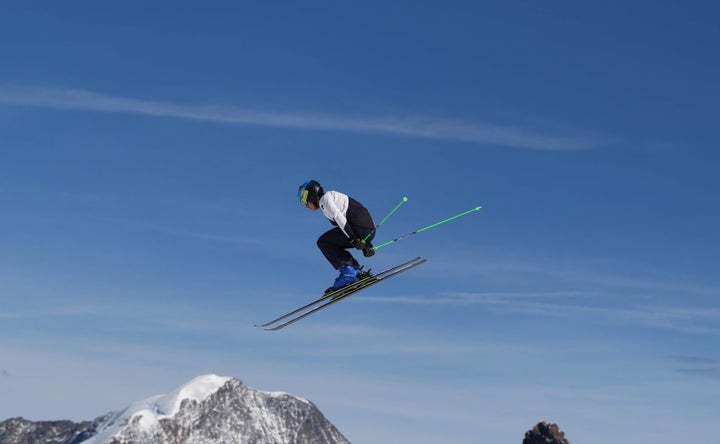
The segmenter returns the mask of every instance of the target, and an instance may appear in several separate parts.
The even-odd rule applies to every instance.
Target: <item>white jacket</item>
[[[319,206],[326,218],[328,218],[333,224],[338,226],[345,234],[349,238],[354,236],[352,229],[347,229],[347,215],[350,205],[350,197],[344,194],[336,191],[327,191],[319,200]]]

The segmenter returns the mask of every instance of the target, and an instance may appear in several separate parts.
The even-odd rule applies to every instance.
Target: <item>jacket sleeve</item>
[[[347,211],[349,200],[347,196],[336,192],[328,192],[321,198],[320,205],[323,212],[326,217],[343,231],[347,237],[351,239],[356,237],[354,231],[348,222],[345,212]]]

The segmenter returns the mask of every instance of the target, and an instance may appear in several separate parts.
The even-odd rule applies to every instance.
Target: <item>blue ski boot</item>
[[[358,280],[358,276],[359,270],[351,265],[342,264],[338,267],[339,275],[335,280],[333,285],[331,288],[335,290],[348,285]]]

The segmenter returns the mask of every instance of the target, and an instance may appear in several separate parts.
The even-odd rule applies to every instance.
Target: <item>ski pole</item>
[[[378,249],[394,243],[398,241],[411,236],[422,232],[438,226],[445,223],[466,215],[472,212],[478,211],[483,207],[479,206],[464,212],[443,220],[419,229],[410,233],[408,233],[399,237],[379,245],[372,247],[376,250]]]
[[[403,197],[401,201],[391,210],[389,214],[387,214],[373,230],[361,241],[366,244],[368,238],[377,231],[378,228],[393,214],[399,209],[399,207],[403,205],[408,199],[407,197]]]

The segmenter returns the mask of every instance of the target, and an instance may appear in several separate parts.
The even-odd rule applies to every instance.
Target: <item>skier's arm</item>
[[[333,199],[327,199],[321,203],[325,215],[337,224],[337,225],[345,234],[350,240],[356,237],[354,231],[348,222],[346,217],[344,213],[340,210],[336,204]]]

